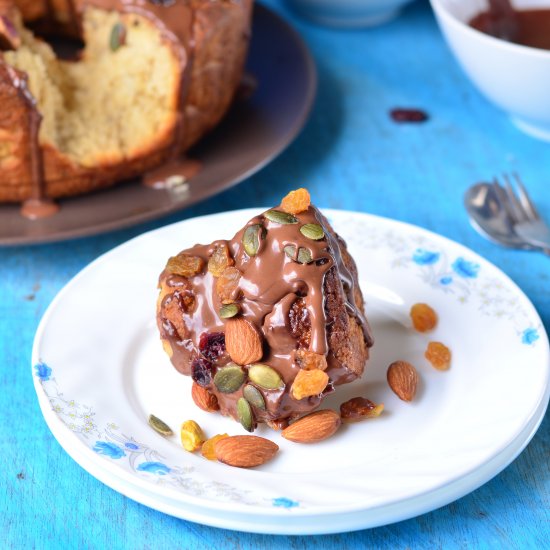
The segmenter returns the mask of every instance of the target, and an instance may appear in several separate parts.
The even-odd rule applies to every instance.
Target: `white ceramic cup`
[[[522,130],[533,136],[550,141],[550,51],[523,46],[495,38],[470,27],[468,23],[476,14],[487,9],[488,4],[487,0],[430,0],[440,26],[452,51],[470,79],[487,98],[509,114],[514,123]],[[544,8],[550,9],[550,0],[513,0],[515,9]]]

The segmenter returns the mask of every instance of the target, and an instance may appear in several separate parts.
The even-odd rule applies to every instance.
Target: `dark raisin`
[[[429,117],[427,113],[419,109],[397,108],[390,111],[390,115],[392,119],[396,122],[403,123],[418,123],[427,121]]]
[[[203,387],[208,387],[211,382],[212,378],[212,363],[206,359],[202,357],[197,357],[191,362],[192,375],[192,379],[198,384]]]
[[[224,354],[226,349],[225,342],[225,334],[221,332],[215,332],[211,333],[205,332],[201,334],[199,342],[199,349],[202,355],[210,361],[214,361],[219,357]]]
[[[311,323],[308,311],[305,302],[304,298],[299,298],[294,302],[289,311],[289,315],[290,331],[293,338],[297,340],[298,347],[303,349],[309,347],[311,335]]]

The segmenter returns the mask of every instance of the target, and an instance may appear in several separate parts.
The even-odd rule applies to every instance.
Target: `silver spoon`
[[[540,248],[528,244],[516,234],[513,227],[513,223],[508,213],[501,203],[493,186],[487,183],[478,183],[468,189],[465,194],[464,199],[464,204],[469,216],[471,224],[479,233],[495,243],[503,245],[507,247],[529,250],[543,250]]]

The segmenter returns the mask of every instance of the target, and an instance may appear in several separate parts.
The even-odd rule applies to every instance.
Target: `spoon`
[[[513,227],[513,223],[509,215],[500,202],[493,186],[487,183],[478,183],[468,189],[465,194],[464,199],[464,204],[470,219],[472,226],[481,234],[493,242],[512,248],[531,250],[541,250],[540,248],[528,244],[516,234]]]

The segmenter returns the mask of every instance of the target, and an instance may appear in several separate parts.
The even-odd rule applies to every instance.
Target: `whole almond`
[[[415,367],[406,361],[395,361],[388,367],[387,374],[387,380],[390,387],[398,397],[402,400],[409,402],[413,399],[416,393],[419,378]]]
[[[259,361],[263,355],[262,342],[262,337],[253,325],[248,321],[240,317],[238,318],[229,319],[226,323],[225,339],[226,349],[232,360],[239,365],[247,365]]]
[[[198,407],[204,411],[209,412],[213,412],[219,410],[219,406],[218,401],[216,396],[211,393],[206,389],[195,383],[193,383],[192,390],[192,396],[193,400]]]
[[[321,441],[331,436],[337,431],[341,424],[341,418],[335,411],[327,409],[311,413],[294,422],[280,433],[284,438],[297,443],[313,443]]]
[[[276,444],[269,440],[261,437],[255,436],[242,435],[228,437],[221,439],[215,443],[214,450],[217,460],[231,466],[243,468],[249,468],[262,465],[270,460],[277,452],[279,448]]]

